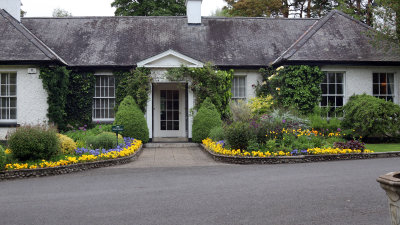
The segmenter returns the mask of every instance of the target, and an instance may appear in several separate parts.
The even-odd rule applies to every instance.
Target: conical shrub
[[[116,114],[115,118],[114,125],[124,125],[124,131],[120,133],[125,137],[130,137],[141,140],[142,142],[147,143],[149,140],[149,131],[147,125],[146,120],[143,113],[135,102],[131,96],[127,96],[120,104],[118,108],[118,112]]]
[[[193,120],[193,124],[192,139],[195,142],[199,142],[199,144],[202,140],[207,138],[211,130],[215,127],[217,127],[222,126],[222,122],[221,117],[216,108],[209,98],[206,98],[203,103],[202,103],[200,108]]]

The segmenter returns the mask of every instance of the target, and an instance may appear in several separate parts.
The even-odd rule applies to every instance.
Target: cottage
[[[167,138],[190,139],[192,131],[192,117],[189,111],[193,107],[196,96],[183,84],[166,80],[165,75],[167,69],[184,65],[191,67],[201,67],[208,61],[221,68],[236,70],[232,90],[234,99],[248,99],[254,96],[253,85],[262,79],[258,70],[269,65],[277,66],[298,64],[319,65],[327,74],[322,86],[323,95],[321,106],[341,107],[351,95],[365,93],[383,98],[399,104],[400,58],[398,54],[375,48],[371,43],[371,38],[366,34],[371,28],[339,11],[333,11],[320,19],[255,18],[234,18],[200,17],[201,0],[187,0],[187,16],[173,17],[79,17],[57,18],[20,18],[20,0],[0,1],[0,27],[2,32],[0,38],[0,71],[1,75],[0,110],[0,138],[4,138],[9,130],[20,124],[35,124],[46,123],[48,106],[46,101],[47,95],[39,78],[39,65],[64,65],[70,68],[95,71],[96,78],[95,93],[93,97],[93,121],[109,122],[114,120],[115,86],[113,70],[143,67],[149,68],[153,77],[152,89],[146,111],[146,118],[152,140],[157,141]],[[164,107],[167,102],[172,102],[171,107]]]

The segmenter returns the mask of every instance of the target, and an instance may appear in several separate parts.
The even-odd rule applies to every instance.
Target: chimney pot
[[[186,0],[187,16],[188,20],[188,24],[201,24],[201,8],[202,0]]]
[[[21,20],[21,1],[19,0],[0,0],[0,9],[4,9],[6,11],[17,20],[20,22]]]

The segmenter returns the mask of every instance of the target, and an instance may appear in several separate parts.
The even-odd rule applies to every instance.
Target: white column
[[[189,112],[188,125],[188,138],[192,138],[192,133],[193,117],[195,115],[193,115],[190,113],[194,106],[194,95],[192,91],[189,87],[188,92],[188,108]]]
[[[149,131],[149,138],[152,138],[153,132],[152,128],[153,122],[153,101],[152,97],[153,93],[152,85],[151,84],[150,91],[149,95],[146,109],[146,113],[145,117],[146,117],[147,124]]]

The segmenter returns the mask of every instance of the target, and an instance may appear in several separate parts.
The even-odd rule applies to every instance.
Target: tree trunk
[[[372,6],[373,8],[372,4],[372,0],[368,0],[368,3],[366,7],[366,21],[367,25],[372,26],[373,24],[373,19]]]
[[[308,0],[307,5],[307,18],[311,18],[311,1],[313,0]]]

